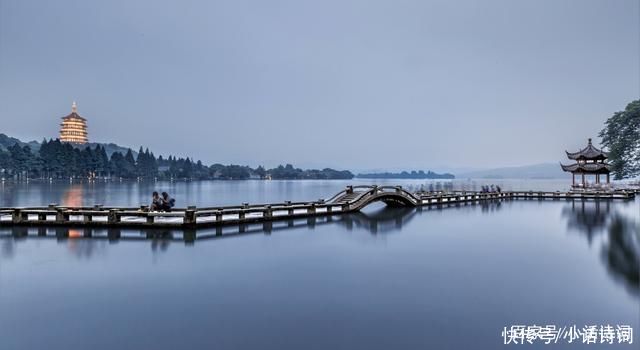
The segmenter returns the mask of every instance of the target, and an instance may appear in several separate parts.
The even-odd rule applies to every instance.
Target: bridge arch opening
[[[376,195],[371,198],[365,201],[359,208],[363,208],[377,202],[381,202],[390,207],[414,207],[417,205],[405,196],[395,193],[384,193],[382,194]]]

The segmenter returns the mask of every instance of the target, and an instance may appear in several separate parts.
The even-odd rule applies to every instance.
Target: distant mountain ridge
[[[11,137],[6,135],[7,134],[0,133],[0,150],[6,151],[10,147],[16,144],[20,145],[20,147],[28,146],[35,153],[39,151],[41,143],[36,141],[24,142],[16,138]],[[123,154],[126,154],[129,148],[125,147],[112,143],[89,143],[81,145],[74,145],[74,147],[81,149],[88,147],[94,149],[98,145],[105,148],[106,153],[110,157],[114,152],[119,152]],[[137,157],[137,152],[132,148],[133,155]]]
[[[355,177],[366,179],[452,179],[456,177],[452,174],[447,173],[443,174],[439,174],[431,171],[424,172],[423,170],[418,171],[414,171],[416,170],[408,172],[404,171],[397,173],[388,172],[374,173],[369,173],[359,174]]]
[[[563,172],[559,164],[557,163],[540,163],[542,164],[527,165],[523,166],[505,167],[483,170],[474,171],[456,174],[456,177],[460,179],[469,178],[480,178],[503,179],[557,179],[566,178],[567,174]]]
[[[33,152],[37,152],[40,147],[40,143],[36,142],[37,141],[24,142],[16,138],[10,137],[0,132],[0,150],[6,151],[10,147],[16,144],[20,144],[20,147],[29,146]]]

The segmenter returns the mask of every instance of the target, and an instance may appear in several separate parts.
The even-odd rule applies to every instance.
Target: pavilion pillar
[[[575,187],[575,173],[572,173],[572,186]]]
[[[595,174],[596,179],[595,180],[596,184],[599,184],[600,183],[599,178],[600,180],[600,174]]]
[[[606,183],[609,184],[610,182],[610,175],[608,172],[606,175]]]
[[[582,187],[584,188],[586,184],[585,181],[585,177],[584,173],[581,173],[581,177]]]

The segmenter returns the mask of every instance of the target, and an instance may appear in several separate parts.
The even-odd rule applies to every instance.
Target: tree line
[[[263,166],[252,168],[248,166],[215,164],[207,166],[188,157],[184,158],[172,156],[165,158],[161,156],[156,157],[153,152],[141,147],[135,156],[130,148],[125,153],[115,152],[109,157],[104,146],[97,145],[93,148],[89,147],[81,148],[53,139],[43,140],[38,151],[34,153],[30,146],[22,146],[16,143],[8,147],[6,151],[0,149],[0,174],[3,178],[26,179],[108,178],[137,179],[182,179],[205,180],[210,179],[233,180],[258,179],[351,179],[354,175],[348,171],[340,171],[327,168],[320,170],[306,170],[295,168],[289,164],[266,170]]]

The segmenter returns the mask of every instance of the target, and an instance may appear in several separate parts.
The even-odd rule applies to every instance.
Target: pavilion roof
[[[576,163],[568,165],[560,164],[564,172],[576,172],[595,173],[610,172],[610,165],[605,163]]]
[[[591,138],[588,138],[588,145],[583,149],[577,152],[573,153],[566,151],[567,157],[572,160],[583,159],[604,159],[608,158],[608,152],[605,152],[593,146]]]

